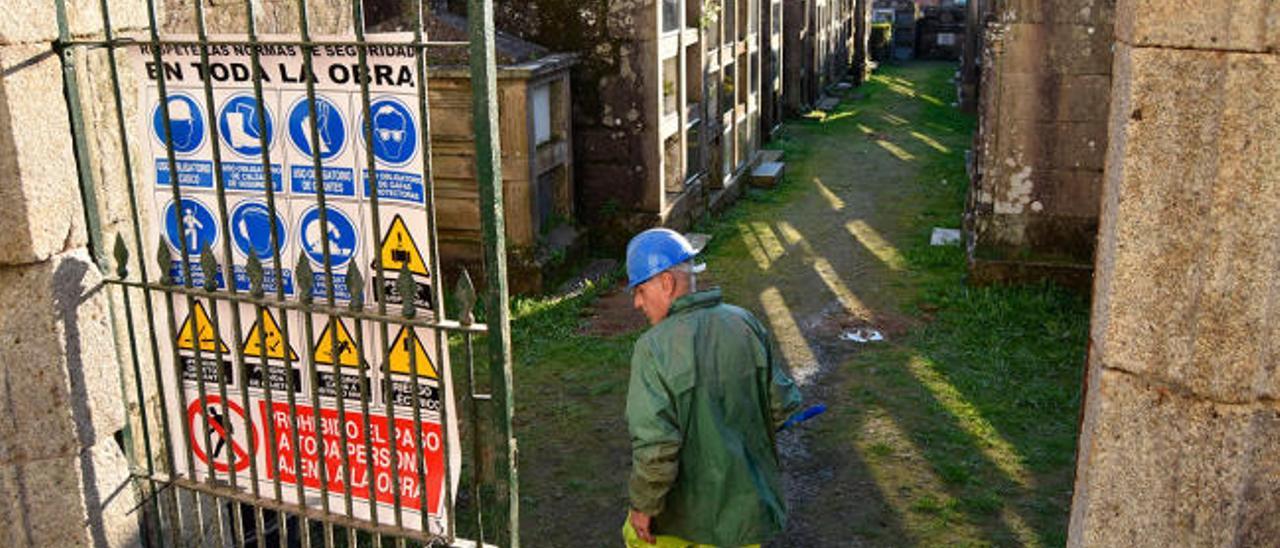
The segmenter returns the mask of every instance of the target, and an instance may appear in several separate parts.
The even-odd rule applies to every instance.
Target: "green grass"
[[[847,356],[826,380],[831,411],[808,427],[814,457],[835,474],[818,488],[823,504],[855,497],[824,510],[792,509],[814,516],[806,525],[847,540],[850,533],[872,545],[984,546],[1015,545],[1064,545],[1088,318],[1086,298],[1051,286],[975,289],[964,284],[964,256],[958,247],[929,247],[927,234],[935,226],[959,228],[967,182],[962,158],[975,122],[954,108],[950,65],[887,67],[833,113],[787,122],[784,137],[767,145],[785,151],[789,174],[779,189],[749,192],[730,211],[697,227],[714,236],[705,255],[730,299],[762,313],[754,299],[763,284],[776,284],[793,303],[812,290],[811,262],[780,262],[766,277],[754,269],[749,248],[743,244],[743,224],[791,218],[806,236],[819,237],[794,209],[818,192],[810,181],[827,170],[833,146],[866,154],[905,174],[905,179],[870,196],[877,205],[866,218],[902,256],[902,270],[869,269],[848,280],[874,308],[910,319],[908,332],[887,344]],[[638,332],[602,338],[581,333],[584,315],[606,290],[603,284],[563,299],[516,298],[512,303],[518,435],[520,439],[522,534],[534,546],[614,546],[624,512],[629,453],[623,411],[631,349]],[[907,163],[871,156],[887,154],[862,129],[869,128],[914,157]],[[849,202],[862,196],[855,186],[828,184]]]

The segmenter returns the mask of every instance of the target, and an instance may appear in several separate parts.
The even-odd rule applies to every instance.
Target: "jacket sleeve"
[[[665,497],[675,481],[678,471],[678,458],[682,441],[673,395],[658,373],[658,363],[646,340],[641,339],[633,355],[626,413],[632,444],[632,470],[629,482],[630,503],[634,509],[652,516],[660,515],[665,507]]]
[[[785,365],[779,357],[780,354],[776,343],[771,336],[766,335],[766,346],[769,352],[771,374],[770,391],[770,404],[774,430],[778,429],[793,414],[799,411],[802,403],[802,397],[799,390],[789,375]]]

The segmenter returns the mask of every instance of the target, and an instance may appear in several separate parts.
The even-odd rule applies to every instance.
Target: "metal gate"
[[[145,37],[114,36],[110,0],[99,0],[103,34],[73,38],[65,0],[55,0],[63,75],[91,249],[116,293],[113,312],[128,328],[121,357],[125,404],[134,411],[126,445],[143,504],[138,509],[145,545],[300,546],[469,545],[473,542],[518,546],[518,498],[500,160],[492,0],[468,0],[469,42],[431,42],[425,34],[423,1],[415,1],[417,22],[408,38],[395,42],[366,39],[362,0],[350,0],[353,40],[312,39],[308,0],[296,0],[299,26],[287,39],[261,40],[254,20],[262,0],[242,0],[246,26],[236,39],[209,38],[204,0],[180,3],[194,12],[196,37],[161,35],[155,0],[145,0],[149,28]],[[465,269],[447,301],[437,244],[428,98],[429,49],[469,47],[485,280],[481,307]],[[425,233],[401,232],[426,243],[422,271],[397,254],[386,255],[390,232],[380,237],[387,209],[375,140],[384,137],[400,144],[407,128],[374,128],[369,49],[388,46],[407,48],[417,98],[406,106],[418,112],[419,162],[399,168],[421,182]],[[353,168],[357,187],[365,186],[359,214],[368,220],[372,261],[365,270],[357,259],[338,272],[340,222],[325,180],[325,99],[318,99],[314,74],[317,52],[328,46],[355,50],[353,102],[366,162]],[[310,144],[319,247],[300,251],[290,274],[293,257],[283,257],[280,180],[287,178],[273,150],[262,57],[267,45],[296,47],[307,77],[301,95],[303,142]],[[217,137],[212,54],[228,46],[242,48],[250,60],[248,106],[237,120],[255,133],[261,168],[234,168],[261,174],[260,213],[266,220],[267,253],[234,254],[228,206],[228,146]],[[142,139],[125,118],[118,51],[145,47],[155,68],[156,132],[165,154],[154,159],[155,180],[136,182],[130,143]],[[88,141],[96,132],[115,132],[120,142],[130,217],[112,237],[104,233],[95,191],[109,181],[96,180]],[[116,114],[114,127],[86,127],[79,52],[105,50]],[[200,113],[173,102],[164,67],[173,46],[196,52],[203,87],[188,97]],[[145,238],[138,199],[153,194],[173,205],[154,224],[161,235],[182,214],[183,235],[176,245]],[[204,119],[211,155],[208,173],[199,173],[177,156],[190,136],[174,134],[192,119]],[[186,205],[200,192],[213,204],[204,223]],[[197,228],[211,222],[223,232],[219,242],[198,237]],[[392,355],[404,348],[408,366],[394,371]],[[185,177],[209,181],[208,188],[194,190],[183,181]],[[488,349],[478,366],[472,348],[482,343]],[[309,348],[295,353],[292,340],[304,340]],[[449,424],[463,425],[457,438],[450,435]],[[389,474],[387,501],[380,482]],[[295,291],[285,290],[291,273]]]

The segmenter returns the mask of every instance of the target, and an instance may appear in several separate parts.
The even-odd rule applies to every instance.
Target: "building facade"
[[[793,113],[803,113],[812,109],[827,87],[843,79],[848,72],[855,48],[855,15],[857,2],[853,0],[793,0],[785,2],[784,17],[784,97],[787,108]]]
[[[748,171],[760,143],[761,89],[763,57],[761,3],[771,0],[627,0],[587,3],[569,0],[510,0],[498,3],[497,28],[555,50],[576,53],[580,60],[572,75],[575,173],[578,217],[593,228],[597,237],[629,234],[642,227],[656,225],[687,226],[710,209],[736,195],[742,175]]]

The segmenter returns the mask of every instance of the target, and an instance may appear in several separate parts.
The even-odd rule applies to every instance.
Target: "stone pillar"
[[[1087,387],[1068,544],[1074,546],[1275,546],[1280,539],[1280,372],[1276,341],[1280,341],[1280,240],[1280,41],[1280,6],[1268,1],[1180,2],[1121,0],[1117,3],[1117,45],[1099,245]]]
[[[53,1],[20,0],[16,6],[6,5],[0,20],[0,415],[0,546],[132,546],[141,543],[139,500],[122,447],[116,439],[126,425],[119,366],[111,324],[107,290],[88,249],[59,56],[53,48],[57,27]],[[102,30],[96,2],[68,1],[71,32],[89,36]],[[113,13],[117,25],[137,24],[141,2],[119,0]]]
[[[870,55],[868,50],[871,9],[871,0],[855,0],[853,17],[854,27],[854,44],[851,68],[856,86],[864,83],[869,74]]]
[[[965,219],[971,280],[978,283],[1030,281],[1047,278],[1086,289],[1090,284],[1102,175],[1106,149],[1108,100],[1110,93],[1114,11],[1111,0],[1030,0],[991,4],[991,22],[985,27],[976,158],[976,176],[972,179]]]

